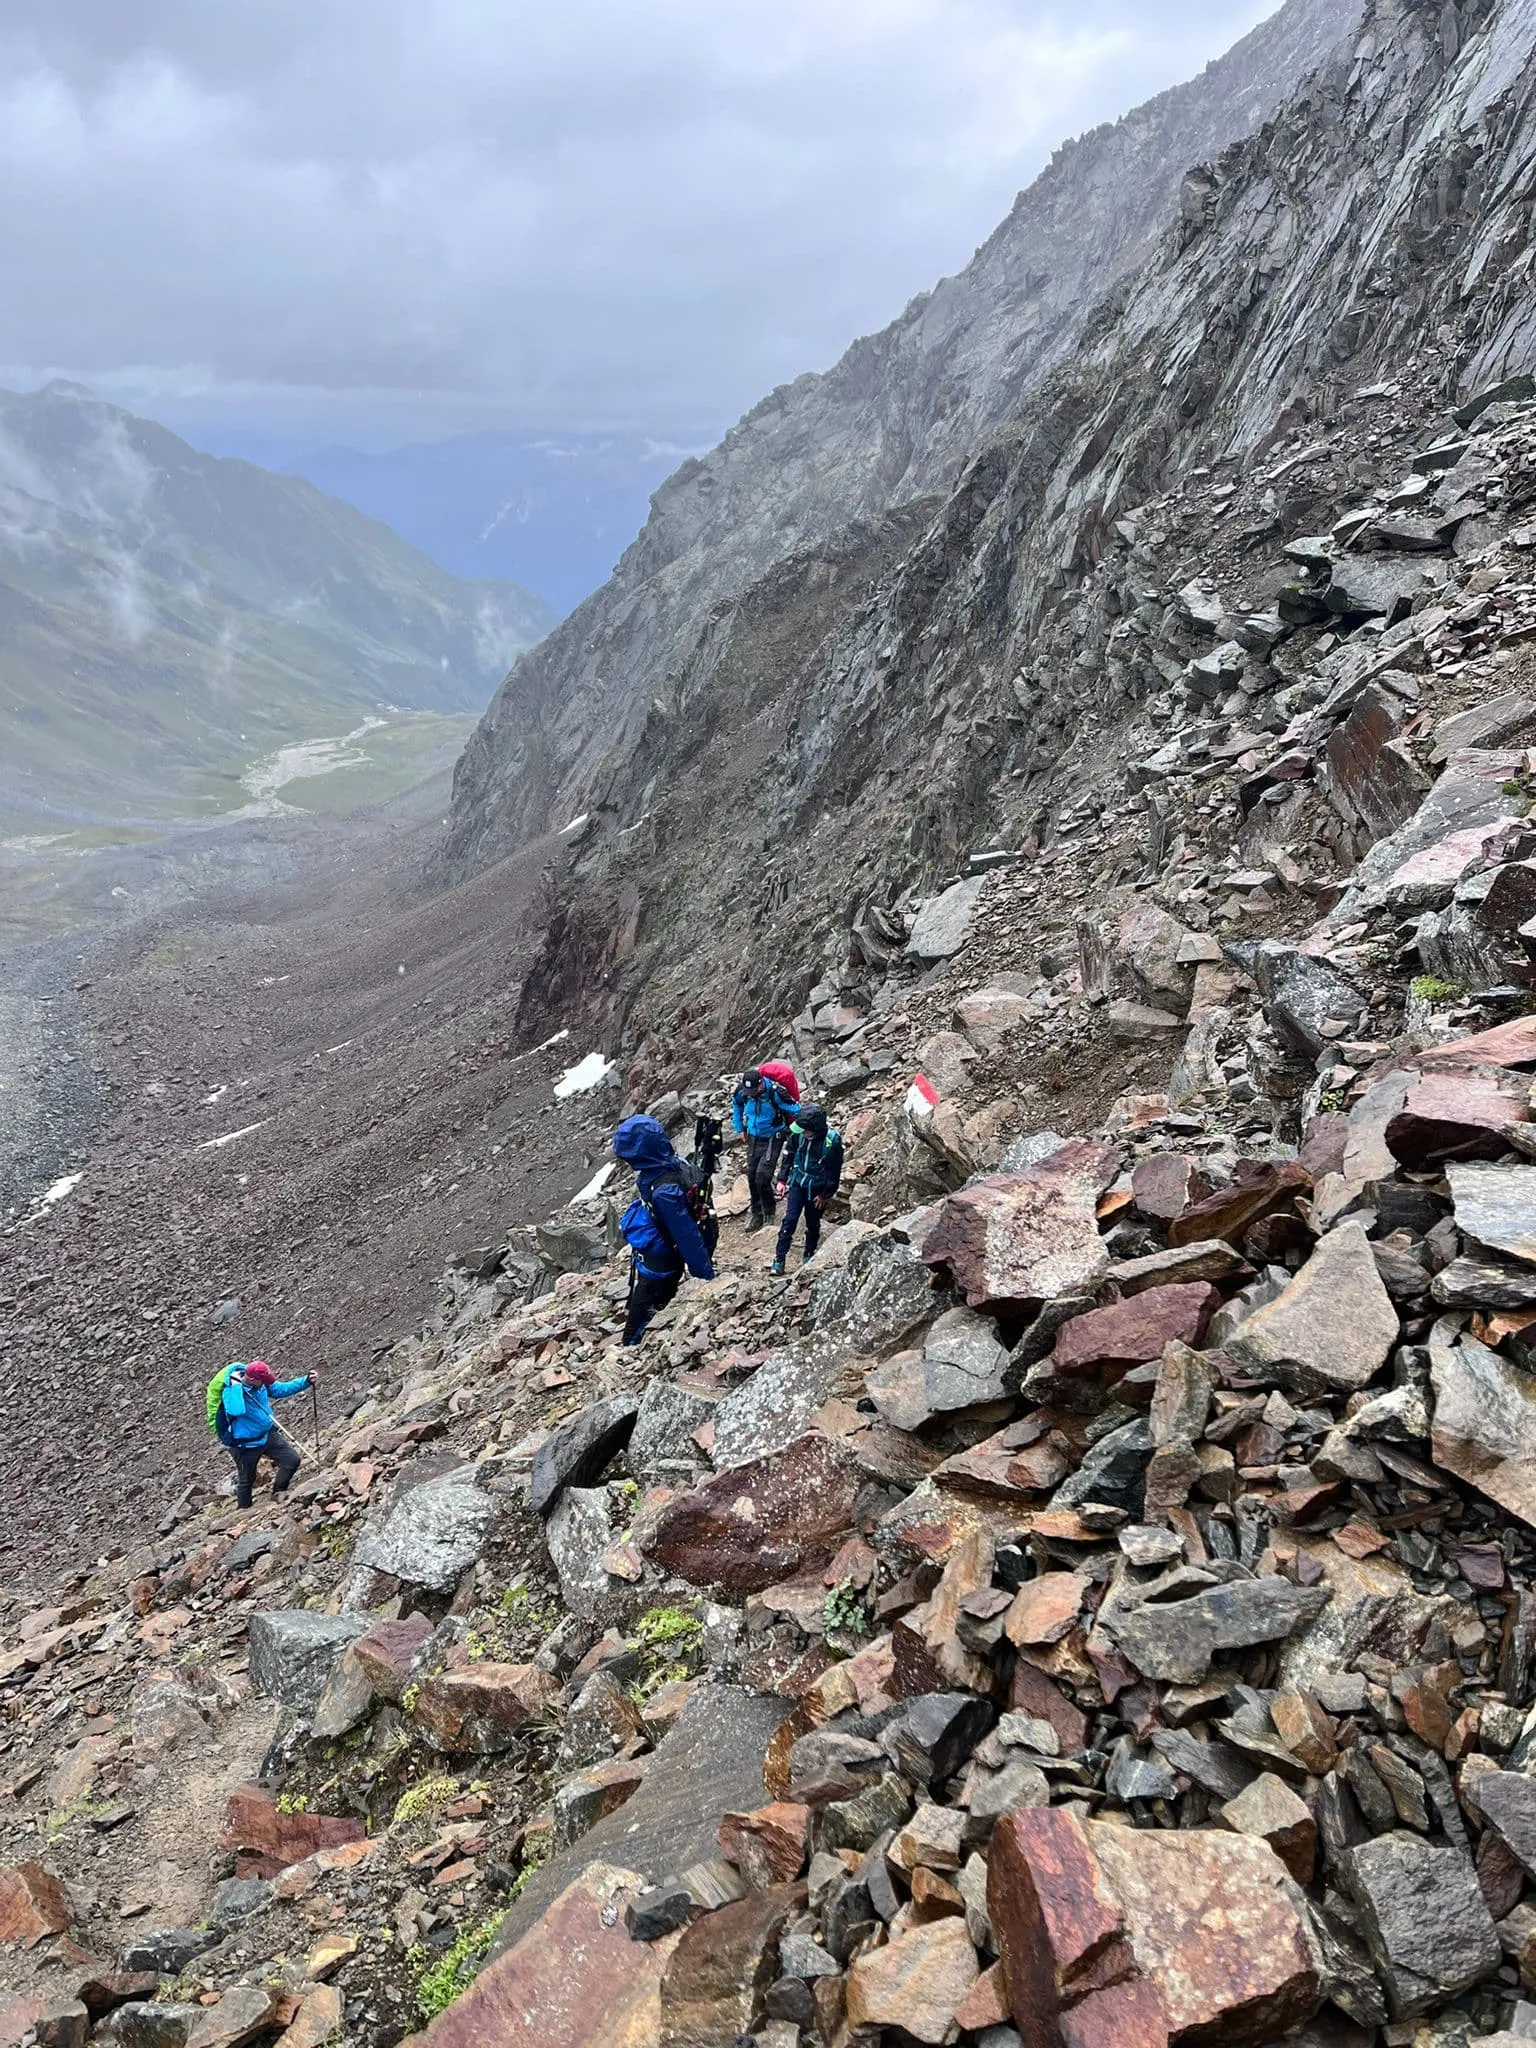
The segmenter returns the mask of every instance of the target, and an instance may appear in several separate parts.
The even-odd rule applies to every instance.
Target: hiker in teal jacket
[[[819,1105],[811,1104],[798,1109],[780,1163],[779,1195],[785,1198],[784,1216],[778,1235],[772,1272],[783,1274],[800,1216],[805,1215],[805,1263],[809,1263],[818,1248],[823,1210],[840,1185],[844,1157],[842,1140]]]
[[[279,1499],[286,1493],[302,1461],[299,1450],[275,1421],[271,1405],[272,1399],[286,1399],[314,1385],[312,1374],[279,1382],[267,1362],[259,1360],[230,1371],[221,1396],[218,1433],[234,1460],[237,1477],[237,1506],[251,1508],[254,1484],[262,1456],[271,1458],[274,1468],[273,1496]]]

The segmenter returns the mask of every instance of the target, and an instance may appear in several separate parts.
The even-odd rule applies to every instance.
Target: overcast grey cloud
[[[852,337],[886,322],[912,294],[963,263],[1057,143],[1194,72],[1274,9],[1274,0],[523,0],[9,0],[0,21],[0,382],[26,385],[60,373],[181,426],[382,442],[487,427],[633,427],[685,436],[720,427],[778,381],[832,361]]]

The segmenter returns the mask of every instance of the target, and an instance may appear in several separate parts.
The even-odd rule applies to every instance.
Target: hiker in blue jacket
[[[776,1213],[774,1193],[777,1162],[796,1104],[783,1087],[773,1078],[757,1069],[744,1074],[732,1098],[732,1127],[748,1140],[747,1175],[752,1210],[746,1229],[749,1234],[773,1223]]]
[[[783,1274],[801,1214],[805,1217],[805,1263],[809,1263],[818,1248],[823,1209],[839,1187],[843,1163],[843,1145],[840,1135],[830,1127],[825,1112],[819,1105],[809,1104],[798,1110],[782,1155],[778,1193],[785,1198],[784,1218],[779,1231],[772,1273]]]
[[[634,1116],[622,1121],[613,1137],[613,1154],[636,1171],[637,1197],[621,1218],[621,1228],[632,1249],[631,1287],[622,1341],[625,1346],[637,1345],[654,1316],[675,1297],[685,1270],[705,1282],[715,1279],[711,1238],[717,1231],[708,1201],[708,1181],[696,1176],[678,1156],[664,1127],[652,1117]]]
[[[312,1374],[279,1382],[267,1362],[258,1360],[230,1371],[221,1396],[218,1433],[234,1460],[237,1476],[237,1506],[251,1508],[254,1483],[262,1456],[270,1457],[274,1467],[273,1498],[283,1497],[302,1461],[297,1448],[275,1421],[271,1406],[272,1399],[286,1399],[309,1388],[315,1382]]]

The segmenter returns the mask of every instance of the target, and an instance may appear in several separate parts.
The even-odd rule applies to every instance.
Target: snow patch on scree
[[[615,1065],[600,1053],[594,1052],[564,1071],[554,1085],[553,1094],[558,1101],[589,1092],[605,1084],[617,1071]]]

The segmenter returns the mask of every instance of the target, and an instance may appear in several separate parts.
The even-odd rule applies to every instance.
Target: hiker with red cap
[[[799,1098],[799,1086],[791,1068],[784,1062],[768,1062],[744,1074],[732,1098],[732,1120],[735,1131],[747,1139],[747,1177],[752,1211],[746,1229],[749,1234],[772,1224],[776,1215],[774,1189],[779,1155]]]
[[[217,1433],[234,1460],[237,1477],[237,1506],[251,1508],[254,1483],[262,1456],[270,1457],[274,1468],[273,1496],[279,1499],[286,1493],[301,1462],[300,1451],[274,1420],[270,1402],[293,1396],[313,1386],[313,1374],[279,1381],[266,1361],[258,1360],[228,1368],[219,1399]]]

